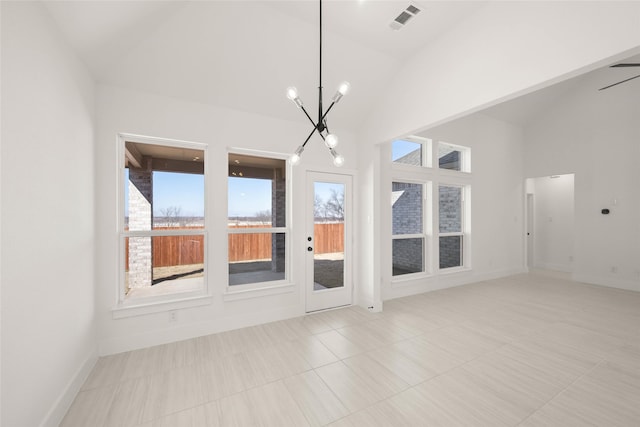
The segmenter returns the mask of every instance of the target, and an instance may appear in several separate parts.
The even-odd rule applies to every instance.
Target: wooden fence
[[[180,235],[178,236],[156,236],[152,239],[153,245],[153,267],[161,267],[194,264],[202,264],[204,260],[204,236],[194,235]],[[234,228],[257,228],[256,233],[246,234],[228,234],[229,262],[247,261],[265,259],[271,259],[272,245],[272,233],[260,233],[259,229],[265,226],[234,226]],[[316,223],[314,227],[314,246],[316,254],[343,252],[343,243],[344,223]],[[128,249],[128,238],[125,238],[125,261],[127,271],[129,262]],[[177,228],[166,228],[174,230]]]

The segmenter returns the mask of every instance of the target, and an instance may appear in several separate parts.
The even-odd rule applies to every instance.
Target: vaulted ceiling
[[[297,87],[304,102],[313,109],[317,102],[318,70],[318,1],[49,1],[45,3],[66,38],[98,82],[297,121],[305,119],[285,96],[285,89],[292,85]],[[357,130],[375,103],[379,92],[409,57],[447,30],[459,24],[485,4],[481,1],[417,1],[401,0],[383,1],[323,1],[323,81],[325,101],[330,98],[341,81],[346,80],[352,84],[352,92],[336,109],[330,122],[335,127]],[[411,3],[422,10],[400,31],[393,31],[388,24]]]
[[[312,112],[317,104],[318,69],[318,0],[186,1],[181,0],[105,1],[51,1],[44,2],[64,36],[98,82],[295,121],[307,120],[285,96],[285,88],[296,85],[302,99]],[[323,74],[324,100],[328,101],[341,81],[346,80],[352,84],[352,91],[331,116],[332,127],[357,131],[378,100],[380,94],[412,55],[467,19],[486,5],[487,1],[375,0],[324,0],[323,5]],[[576,86],[578,80],[569,80],[515,100],[491,108],[485,112],[496,118],[524,125],[565,92]],[[388,24],[410,4],[422,9],[402,30],[393,31]],[[603,83],[633,73],[634,69],[602,69],[593,78]]]

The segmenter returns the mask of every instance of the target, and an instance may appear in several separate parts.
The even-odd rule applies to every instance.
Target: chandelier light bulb
[[[299,163],[301,159],[301,155],[305,148],[301,145],[296,149],[295,153],[291,155],[290,159],[289,159],[291,164],[295,166],[295,165],[299,164]]]
[[[287,98],[291,100],[295,103],[298,108],[301,108],[303,104],[301,99],[299,97],[297,89],[294,87],[289,87],[286,92],[287,96]]]
[[[289,99],[293,101],[297,98],[298,98],[298,92],[296,88],[294,87],[288,87],[286,91],[287,97]]]
[[[350,84],[346,81],[341,83],[331,101],[335,103],[339,102],[341,98],[347,94],[350,90]]]
[[[333,162],[334,166],[339,167],[343,166],[343,165],[345,161],[344,157],[338,153],[332,148],[331,147],[330,152],[333,157]]]
[[[328,134],[325,139],[325,141],[327,145],[329,148],[333,148],[337,146],[339,141],[338,137],[334,134]]]
[[[342,95],[344,96],[347,95],[350,90],[350,83],[346,81],[345,81],[341,83],[338,89],[338,92]]]

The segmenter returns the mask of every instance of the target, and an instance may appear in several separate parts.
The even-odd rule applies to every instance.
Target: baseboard
[[[291,306],[268,311],[262,311],[245,315],[212,319],[205,322],[189,323],[150,331],[145,333],[102,340],[99,345],[99,355],[103,356],[135,350],[203,336],[275,321],[283,320],[303,315],[299,306]]]
[[[578,274],[574,273],[571,277],[573,281],[596,285],[632,291],[640,291],[640,281],[634,280],[599,276],[584,274]]]
[[[96,363],[98,359],[98,349],[96,347],[77,371],[51,408],[40,425],[40,427],[58,427],[62,421],[67,412]]]
[[[572,272],[572,266],[570,265],[565,264],[545,263],[537,263],[534,268],[538,268],[540,269],[556,271],[570,273]]]

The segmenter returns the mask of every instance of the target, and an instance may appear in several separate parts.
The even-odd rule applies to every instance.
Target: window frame
[[[117,247],[118,271],[115,306],[112,311],[114,318],[119,318],[201,305],[210,304],[212,300],[208,277],[209,271],[208,255],[209,251],[208,242],[208,197],[209,163],[208,144],[196,142],[123,133],[119,133],[117,137],[117,169],[118,173],[117,186],[117,233],[118,243]],[[125,142],[132,142],[138,144],[161,145],[174,148],[183,148],[199,150],[203,152],[203,170],[204,187],[203,191],[204,213],[204,228],[189,230],[183,229],[169,230],[125,230],[125,165],[123,161],[126,152],[125,147]],[[179,291],[161,295],[129,298],[125,295],[126,277],[125,266],[126,238],[133,237],[192,236],[191,235],[203,236],[203,284],[199,289],[187,291]]]
[[[469,268],[467,260],[468,256],[468,235],[467,231],[469,227],[467,222],[468,218],[468,205],[467,201],[470,190],[470,185],[459,183],[452,183],[447,180],[438,183],[438,192],[437,215],[438,224],[437,225],[437,258],[436,262],[437,268],[440,273],[446,273],[462,271]],[[452,187],[461,189],[461,199],[460,204],[461,216],[460,214],[461,230],[458,232],[440,232],[440,214],[439,191],[440,187]],[[445,237],[451,237],[453,236],[460,236],[462,239],[462,245],[461,256],[462,260],[461,265],[444,268],[440,268],[440,238]]]
[[[395,139],[388,143],[388,165],[390,165],[389,186],[393,189],[393,182],[422,183],[426,189],[423,198],[423,229],[425,245],[423,249],[424,265],[426,271],[393,276],[393,241],[399,238],[417,237],[422,235],[393,235],[393,212],[390,206],[389,225],[389,252],[391,271],[387,273],[392,287],[412,286],[417,279],[431,278],[469,271],[472,267],[471,234],[471,189],[473,181],[473,176],[471,172],[471,147],[453,144],[426,137],[409,136]],[[438,189],[442,185],[459,187],[463,189],[461,206],[462,210],[462,233],[442,233],[443,238],[449,235],[462,235],[462,265],[443,269],[438,268],[440,264],[439,199]],[[392,160],[392,143],[397,140],[404,140],[422,143],[424,152],[428,160],[426,166],[420,166],[398,163]],[[439,167],[438,151],[442,145],[461,151],[461,171],[452,170]]]
[[[471,174],[471,148],[469,147],[463,146],[442,141],[433,142],[433,148],[434,168],[444,173],[461,174]],[[454,150],[460,152],[460,162],[461,168],[459,171],[440,167],[438,154],[440,147],[446,147]]]
[[[433,272],[431,261],[430,252],[432,232],[429,219],[433,215],[430,206],[430,201],[432,197],[432,182],[428,180],[423,180],[412,178],[407,178],[397,174],[392,177],[391,184],[392,191],[389,198],[393,198],[393,183],[397,182],[402,183],[422,185],[422,195],[421,199],[422,207],[422,233],[404,234],[393,234],[393,203],[390,203],[391,217],[391,239],[392,245],[391,252],[391,277],[393,282],[397,281],[412,280],[418,278],[431,276]],[[423,271],[398,275],[393,275],[393,241],[398,240],[415,239],[418,238],[423,239],[422,257]]]
[[[433,163],[433,148],[434,144],[432,139],[428,138],[411,135],[406,137],[398,138],[394,139],[391,143],[391,153],[389,160],[393,167],[408,170],[418,170],[426,168],[431,168]],[[398,162],[393,160],[393,145],[395,142],[401,140],[416,143],[421,145],[421,165],[413,165],[406,163]]]
[[[291,179],[292,171],[288,154],[231,147],[227,149],[226,157],[228,165],[229,155],[234,154],[280,160],[284,161],[285,179],[285,227],[233,228],[229,227],[228,208],[229,201],[228,184],[229,173],[227,170],[227,192],[225,217],[227,222],[225,226],[226,262],[227,271],[226,275],[224,296],[225,300],[234,300],[247,297],[269,295],[293,291],[293,285],[291,281],[291,240],[292,206],[291,197],[292,183]],[[284,233],[285,257],[284,279],[272,281],[230,285],[228,269],[229,265],[229,236],[233,234],[260,234],[263,233],[277,234]]]

